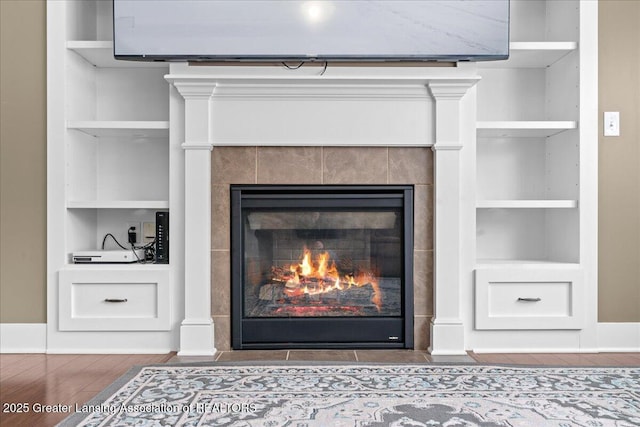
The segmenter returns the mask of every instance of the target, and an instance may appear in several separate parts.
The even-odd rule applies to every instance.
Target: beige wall
[[[0,323],[46,323],[46,9],[43,1],[28,1],[0,0],[0,97],[0,311]]]
[[[46,124],[46,76],[45,5],[43,0],[0,0],[1,34],[0,62],[1,96],[0,144],[0,323],[46,322],[46,230]],[[599,318],[602,322],[623,321],[640,322],[640,41],[640,0],[606,0],[600,2],[600,111],[621,111],[622,136],[618,138],[600,138],[600,256],[599,267],[600,275]]]
[[[640,322],[640,0],[603,0],[599,6],[599,98],[600,124],[599,151],[599,322]],[[621,137],[602,137],[602,115],[604,111],[619,111],[621,119]]]

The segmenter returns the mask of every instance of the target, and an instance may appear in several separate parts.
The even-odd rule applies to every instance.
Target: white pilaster
[[[211,314],[211,151],[213,146],[210,141],[209,122],[209,105],[214,86],[201,85],[175,84],[176,87],[185,100],[185,142],[181,145],[185,151],[185,234],[184,238],[185,272],[184,282],[185,290],[185,316],[180,328],[180,349],[177,355],[213,355],[216,351],[214,341],[214,326]]]
[[[473,84],[465,83],[433,82],[428,85],[435,102],[435,123],[436,139],[432,148],[434,152],[434,314],[431,324],[431,345],[428,351],[434,355],[465,355],[464,321],[461,312],[460,290],[461,252],[461,238],[460,234],[461,216],[460,150],[464,147],[460,137],[460,127],[465,124],[460,123],[460,100]]]

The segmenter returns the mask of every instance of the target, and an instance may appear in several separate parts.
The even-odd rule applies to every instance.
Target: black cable
[[[104,237],[102,243],[102,250],[104,250],[107,237],[111,237],[117,245],[121,248],[125,250],[127,250],[127,248],[120,244],[117,240],[111,233],[107,233]]]
[[[144,261],[140,259],[136,252],[136,248],[134,244],[132,242],[131,247],[131,249],[133,253],[136,258],[138,263],[142,263]]]
[[[144,261],[141,260],[136,256],[138,258],[139,262],[145,262],[152,261],[155,257],[155,239],[150,242],[141,246],[135,246],[131,245],[136,249],[143,249],[145,254]],[[135,250],[134,253],[135,255]]]
[[[325,61],[323,70],[322,71],[320,74],[320,76],[324,75],[327,69],[328,65],[328,61]]]
[[[137,254],[136,249],[143,249],[146,251],[154,246],[155,240],[151,242],[142,246],[136,247],[132,242],[131,249],[133,253],[136,258],[138,263],[142,263],[146,261],[146,255],[145,260],[141,259]],[[114,242],[123,250],[129,250],[121,244],[119,242],[111,233],[107,233],[103,239],[102,246],[102,250],[106,249],[105,248],[105,244],[107,237],[111,237]]]
[[[291,66],[286,63],[287,62],[282,62],[282,66],[290,70],[296,70],[300,68],[304,65],[304,61],[302,62],[301,62],[296,66]],[[328,61],[324,61],[324,66],[322,70],[319,75],[321,76],[324,75],[327,69],[328,65]]]
[[[155,240],[142,246],[136,246],[136,249],[146,249],[151,247],[155,244]]]
[[[300,68],[304,65],[304,62],[300,62],[297,66],[291,66],[286,63],[287,62],[282,62],[282,65],[286,68],[290,70],[296,70]]]

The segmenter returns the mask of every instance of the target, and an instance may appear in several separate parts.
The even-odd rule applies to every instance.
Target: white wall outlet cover
[[[604,123],[603,127],[604,131],[604,136],[620,136],[620,112],[604,112]]]
[[[142,229],[142,242],[145,243],[149,243],[154,241],[155,239],[155,223],[153,222],[143,222]]]

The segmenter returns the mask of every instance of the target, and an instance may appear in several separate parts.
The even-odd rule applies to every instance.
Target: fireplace
[[[474,164],[476,128],[476,92],[472,89],[479,79],[475,65],[462,63],[443,67],[420,64],[409,67],[373,67],[331,66],[319,73],[317,67],[302,67],[296,71],[274,66],[223,66],[172,64],[167,80],[172,84],[170,140],[173,148],[180,146],[185,154],[171,157],[171,167],[181,178],[172,181],[172,194],[184,184],[184,200],[171,196],[172,221],[184,225],[184,239],[174,239],[172,247],[184,260],[184,269],[172,269],[172,282],[184,290],[184,312],[176,315],[181,320],[179,336],[180,355],[209,355],[231,348],[232,318],[240,310],[231,307],[231,263],[239,254],[231,252],[228,184],[351,185],[414,185],[415,192],[413,338],[414,347],[439,355],[465,355],[466,337],[471,287],[465,285],[476,257],[473,246],[475,199],[462,190],[474,188],[474,174],[462,168]],[[211,149],[234,151],[241,161],[229,162],[211,153]],[[410,341],[408,305],[404,299],[404,346]],[[282,164],[282,150],[295,154],[286,167],[273,167]],[[433,153],[432,157],[405,155],[407,150]],[[368,164],[374,167],[354,168],[353,164]]]
[[[413,186],[379,186],[231,185],[231,217],[232,342],[234,349],[266,348],[413,348]]]

